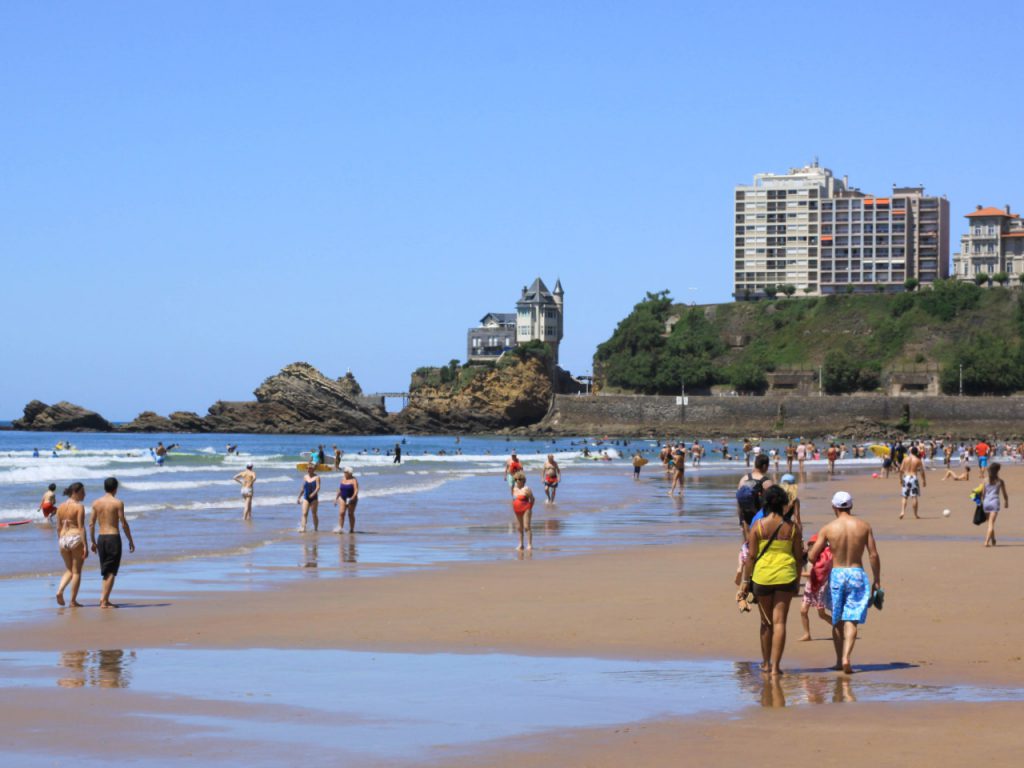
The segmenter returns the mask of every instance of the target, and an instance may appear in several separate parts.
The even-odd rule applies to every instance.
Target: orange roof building
[[[967,232],[960,237],[960,251],[954,255],[953,262],[954,275],[960,280],[971,281],[981,281],[985,278],[1005,274],[1009,283],[1019,285],[1024,274],[1024,223],[1018,214],[1012,212],[1009,205],[1002,208],[978,205],[975,210],[965,215],[968,222]]]

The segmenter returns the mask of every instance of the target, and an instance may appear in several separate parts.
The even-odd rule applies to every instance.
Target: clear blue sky
[[[71,400],[121,420],[143,409],[204,411],[216,399],[248,399],[261,380],[289,362],[305,359],[335,377],[350,368],[367,390],[404,390],[412,369],[465,356],[465,330],[488,311],[511,311],[521,286],[539,275],[566,288],[565,367],[587,372],[593,351],[647,290],[669,289],[679,301],[714,302],[731,297],[731,189],[761,171],[781,172],[814,158],[870,193],[919,182],[952,200],[954,244],[963,230],[963,216],[978,203],[1023,207],[1019,49],[1024,13],[1015,3],[978,11],[976,3],[700,3],[694,10],[679,2],[245,2],[45,3],[8,0],[0,5],[0,324],[0,419],[18,416],[28,399]]]

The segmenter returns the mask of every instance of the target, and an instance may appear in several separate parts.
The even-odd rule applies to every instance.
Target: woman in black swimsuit
[[[358,502],[359,486],[358,480],[354,477],[352,467],[346,467],[343,471],[343,475],[335,501],[338,506],[339,512],[338,525],[335,529],[334,533],[342,533],[344,529],[344,521],[347,514],[349,522],[349,533],[354,533],[356,507]]]
[[[306,529],[307,517],[311,512],[314,526],[314,531],[318,531],[318,497],[321,481],[316,472],[315,456],[308,466],[307,472],[303,480],[303,484],[296,502],[302,506],[302,517],[298,531],[304,533]]]

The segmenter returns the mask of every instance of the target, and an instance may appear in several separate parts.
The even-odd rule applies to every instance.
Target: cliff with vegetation
[[[394,417],[394,425],[400,431],[417,433],[487,432],[531,426],[540,421],[548,411],[555,388],[549,349],[544,344],[533,343],[517,348],[494,363],[460,365],[455,359],[442,368],[419,368],[412,376],[409,403],[403,411]]]
[[[688,393],[711,393],[716,387],[760,395],[768,389],[771,373],[791,371],[813,373],[826,393],[884,392],[896,374],[917,371],[932,371],[943,394],[958,394],[962,382],[964,395],[1009,395],[1024,389],[1024,295],[1018,290],[948,280],[920,290],[896,294],[784,297],[771,300],[702,306],[674,305],[667,291],[648,294],[596,351],[594,367],[597,386],[606,393],[679,394],[683,383]]]

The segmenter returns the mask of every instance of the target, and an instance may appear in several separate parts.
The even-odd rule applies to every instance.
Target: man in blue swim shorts
[[[832,602],[833,640],[836,656],[834,669],[853,674],[850,658],[857,638],[858,626],[866,620],[867,611],[880,587],[880,560],[870,524],[852,515],[853,500],[851,495],[843,490],[833,495],[832,506],[836,519],[821,529],[817,535],[817,540],[808,554],[808,562],[814,562],[827,544],[833,552],[833,567],[830,577],[830,591]],[[869,587],[868,577],[863,566],[863,554],[867,550],[873,577]]]

